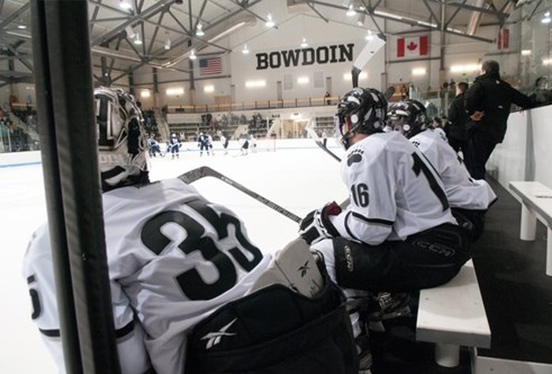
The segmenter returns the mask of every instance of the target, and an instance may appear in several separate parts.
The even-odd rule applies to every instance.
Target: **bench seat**
[[[421,290],[418,311],[416,327],[416,340],[420,341],[436,343],[436,349],[435,360],[440,366],[453,367],[458,365],[459,359],[460,346],[476,348],[489,348],[491,343],[491,333],[472,260],[470,260],[462,268],[457,276],[447,283],[438,287]]]
[[[509,183],[509,188],[513,195],[522,205],[521,217],[520,240],[531,241],[535,240],[536,234],[536,222],[538,218],[547,228],[547,243],[546,266],[546,274],[552,277],[552,189],[539,182],[531,181],[514,181]]]

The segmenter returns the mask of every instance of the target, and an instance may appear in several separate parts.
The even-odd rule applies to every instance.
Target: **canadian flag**
[[[497,46],[498,50],[509,49],[509,45],[510,35],[509,29],[505,28],[501,28],[498,34],[496,42],[497,42]]]
[[[397,57],[403,58],[404,57],[413,57],[424,56],[428,55],[428,36],[416,36],[418,37],[413,37],[397,38]]]

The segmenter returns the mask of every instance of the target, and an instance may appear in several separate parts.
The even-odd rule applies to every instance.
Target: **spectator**
[[[459,82],[456,86],[456,97],[452,102],[448,110],[448,120],[451,122],[448,126],[448,137],[449,143],[457,153],[461,151],[465,159],[467,151],[467,139],[468,139],[466,127],[470,119],[465,110],[465,94],[468,88],[468,83],[464,82]]]
[[[547,76],[541,76],[535,81],[534,92],[529,96],[535,105],[546,105],[552,101],[552,94],[549,89],[549,84]]]
[[[108,100],[115,105],[111,117],[102,113],[97,123],[113,121],[105,126],[113,130],[120,141],[115,146],[104,144],[101,151],[100,163],[107,258],[114,322],[118,337],[117,345],[122,374],[150,373],[165,374],[208,374],[216,371],[202,368],[202,359],[224,364],[225,372],[272,373],[276,374],[297,373],[297,368],[311,368],[314,372],[324,374],[351,374],[357,372],[358,364],[341,294],[323,273],[318,293],[300,295],[281,284],[268,284],[258,292],[249,293],[253,285],[267,273],[274,280],[277,266],[250,241],[243,223],[231,210],[219,204],[207,201],[195,188],[176,178],[149,183],[146,146],[139,111],[131,97],[120,91],[96,91],[96,99]],[[31,290],[34,310],[33,317],[61,373],[65,372],[61,342],[48,228],[45,224],[33,235],[24,262],[24,276]],[[312,280],[318,268],[307,250],[306,255],[310,262],[301,269]],[[190,335],[193,328],[203,332]],[[287,254],[294,256],[299,249],[295,249]],[[292,274],[285,271],[280,277]]]
[[[324,96],[324,101],[325,105],[330,105],[331,103],[329,98],[332,96],[330,94],[327,90]]]
[[[383,133],[386,123],[387,103],[382,93],[374,89],[356,88],[343,96],[337,107],[335,131],[346,152],[341,162],[342,177],[350,194],[351,203],[344,211],[334,202],[308,214],[300,223],[300,235],[323,255],[330,277],[351,297],[358,296],[359,291],[380,292],[409,292],[437,286],[452,279],[471,255],[469,236],[457,223],[452,215],[442,182],[433,168],[418,149],[402,135],[396,132]],[[361,354],[361,369],[369,369],[362,364],[369,363],[368,347],[363,331],[357,336],[359,348],[367,354]]]
[[[480,76],[476,78],[473,84],[467,91],[465,95],[465,101],[466,111],[474,123],[468,141],[468,151],[465,159],[468,170],[474,179],[484,179],[486,170],[485,165],[497,144],[503,141],[507,128],[507,122],[510,112],[512,102],[524,109],[532,107],[532,102],[530,98],[513,88],[506,82],[500,79],[498,62],[489,59],[483,63]]]

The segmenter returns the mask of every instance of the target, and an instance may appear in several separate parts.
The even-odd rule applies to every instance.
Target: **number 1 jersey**
[[[404,240],[409,236],[445,223],[457,223],[452,215],[442,182],[434,169],[419,150],[398,132],[372,134],[350,147],[341,163],[341,176],[349,190],[351,203],[347,209],[337,216],[330,217],[333,224],[343,237],[376,246],[386,240]]]

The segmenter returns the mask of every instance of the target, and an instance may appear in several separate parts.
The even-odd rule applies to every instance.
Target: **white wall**
[[[552,168],[549,163],[552,158],[552,149],[549,144],[552,137],[552,126],[550,126],[550,118],[552,118],[552,105],[540,108],[510,114],[508,122],[508,129],[504,141],[496,147],[487,164],[487,168],[506,189],[510,181],[538,181],[552,188]]]

